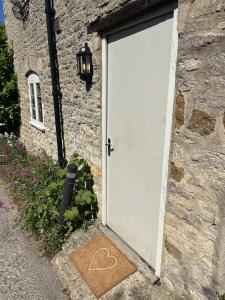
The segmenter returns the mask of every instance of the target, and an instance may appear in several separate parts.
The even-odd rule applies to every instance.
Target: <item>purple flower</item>
[[[25,207],[25,208],[30,209],[32,208],[32,204],[27,204]]]
[[[8,157],[7,155],[1,155],[0,157],[0,161],[4,162],[5,161],[9,158]]]
[[[34,185],[39,183],[38,179],[37,178],[33,178],[32,180],[32,184],[34,184]]]
[[[18,196],[15,196],[13,200],[13,204],[16,205],[17,204],[19,200]]]
[[[10,146],[7,144],[6,143],[3,147],[3,153],[5,154],[9,154],[10,150]]]
[[[18,142],[15,144],[16,149],[19,150],[23,149],[24,146]]]
[[[12,188],[15,189],[17,188],[18,182],[16,181],[14,181],[11,185]]]
[[[23,167],[20,171],[20,175],[26,177],[30,176],[31,173],[29,169],[24,167],[24,169]]]

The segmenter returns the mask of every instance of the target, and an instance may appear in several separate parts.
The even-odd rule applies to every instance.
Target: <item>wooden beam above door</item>
[[[126,4],[117,10],[103,17],[99,17],[93,22],[88,25],[87,30],[88,34],[95,32],[100,32],[104,31],[129,19],[147,11],[148,10],[164,4],[173,4],[178,1],[168,0],[136,0]]]

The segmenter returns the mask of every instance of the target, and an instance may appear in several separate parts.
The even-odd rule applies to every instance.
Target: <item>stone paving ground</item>
[[[98,227],[94,225],[89,227],[89,229],[85,231],[81,229],[76,231],[70,238],[61,251],[53,258],[52,262],[63,285],[67,290],[71,300],[96,300],[85,282],[81,277],[78,271],[74,266],[69,258],[69,256],[74,250],[79,249],[80,246],[95,238],[102,233]],[[153,286],[140,272],[136,272],[124,280],[105,294],[98,300],[181,300],[181,298],[176,298],[176,296],[169,292],[163,284],[160,286]]]
[[[10,198],[0,182],[0,300],[66,300],[67,296],[63,293],[63,289],[52,268],[50,261],[45,257],[41,256],[36,242],[26,235],[17,222],[16,211],[12,206]]]
[[[92,300],[96,299],[91,292],[84,281],[81,278],[79,273],[69,259],[69,255],[71,251],[99,235],[100,231],[97,226],[91,226],[88,231],[79,230],[71,236],[68,242],[64,245],[63,249],[59,254],[55,256],[52,262],[57,273],[63,285],[58,280],[49,259],[41,255],[37,242],[29,237],[27,233],[22,230],[18,222],[17,211],[13,206],[9,194],[0,181],[0,300],[64,300],[68,299],[75,300]],[[138,272],[134,273],[100,298],[103,300],[175,300],[176,298],[167,291],[163,285],[159,287],[153,287],[151,283]],[[68,294],[63,293],[63,286]]]

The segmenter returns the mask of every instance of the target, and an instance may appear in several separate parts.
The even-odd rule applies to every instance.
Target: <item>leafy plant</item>
[[[77,207],[72,207],[72,208],[65,211],[64,216],[65,220],[68,221],[73,221],[77,219],[79,215],[79,212]]]
[[[217,292],[218,299],[221,300],[225,300],[225,294],[221,295],[218,293]]]
[[[57,166],[53,160],[44,153],[40,153],[38,157],[28,154],[24,146],[15,140],[8,142],[4,139],[0,139],[0,151],[2,155],[0,157],[0,176],[10,184],[14,198],[18,205],[23,226],[40,239],[47,254],[53,254],[57,252],[70,234],[80,226],[86,228],[96,218],[98,210],[97,201],[96,197],[93,191],[93,180],[90,169],[86,161],[79,157],[76,152],[70,161],[78,166],[77,178],[72,199],[64,215],[65,223],[62,227],[59,224],[59,212],[63,194],[64,180],[67,172],[66,168],[62,170]]]
[[[18,93],[17,84],[17,78],[14,70],[13,57],[13,52],[12,47],[8,46],[7,38],[4,25],[0,24],[0,123],[5,124],[4,129],[6,131],[9,133],[11,132],[18,133],[20,124],[20,110]]]

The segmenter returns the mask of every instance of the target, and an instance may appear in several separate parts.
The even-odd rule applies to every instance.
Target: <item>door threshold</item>
[[[104,233],[107,238],[112,241],[117,248],[136,266],[138,271],[150,281],[153,285],[157,285],[160,284],[160,278],[155,275],[154,270],[151,266],[140,257],[134,250],[130,248],[130,246],[125,243],[120,237],[107,226],[102,225],[104,224],[99,224],[98,226],[100,230]]]

